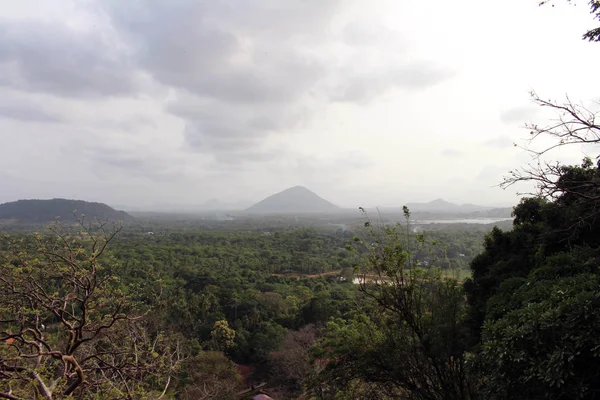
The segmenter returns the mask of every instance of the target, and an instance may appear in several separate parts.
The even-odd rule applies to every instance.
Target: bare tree
[[[272,375],[277,382],[286,389],[286,393],[300,394],[305,389],[305,385],[313,370],[313,361],[311,358],[311,351],[318,338],[316,326],[312,325],[307,325],[296,331],[289,331],[283,339],[278,349],[270,353],[269,358]]]
[[[181,382],[180,398],[184,400],[233,399],[242,381],[241,377],[234,363],[225,356],[222,352],[208,351],[200,353],[196,356],[185,361],[183,365],[184,378]]]
[[[564,103],[542,99],[533,91],[531,96],[534,103],[543,108],[548,108],[556,112],[557,116],[550,124],[542,126],[535,124],[526,124],[530,136],[523,146],[518,146],[532,155],[533,162],[524,167],[509,171],[509,176],[506,176],[500,186],[506,188],[520,182],[534,183],[537,191],[528,193],[518,193],[521,195],[526,194],[540,196],[549,200],[556,200],[564,194],[570,194],[583,200],[595,201],[600,199],[600,181],[593,173],[578,179],[564,179],[573,173],[572,168],[555,161],[547,161],[543,159],[554,150],[570,145],[591,146],[600,145],[600,129],[599,112],[573,103],[568,97]],[[584,161],[583,168],[589,169],[592,165],[590,161]],[[600,168],[600,160],[597,161]]]
[[[58,223],[50,225],[51,236],[35,235],[32,241],[26,237],[10,244],[8,250],[3,251],[0,272],[0,397],[12,400],[38,398],[50,400],[69,397],[88,398],[97,392],[112,398],[134,399],[142,392],[155,391],[157,397],[164,397],[175,369],[182,357],[179,344],[170,342],[159,335],[150,335],[144,328],[142,322],[143,314],[135,313],[127,297],[120,289],[117,281],[110,271],[111,261],[106,252],[107,247],[120,231],[121,226],[98,221],[86,222],[83,217],[77,219],[76,232]],[[163,382],[159,388],[158,380]],[[161,354],[167,354],[166,360]]]

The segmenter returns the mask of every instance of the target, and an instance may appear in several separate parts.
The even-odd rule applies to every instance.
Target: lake
[[[490,224],[500,222],[513,220],[513,218],[475,218],[471,219],[447,219],[425,220],[416,220],[410,222],[414,225],[439,224]]]

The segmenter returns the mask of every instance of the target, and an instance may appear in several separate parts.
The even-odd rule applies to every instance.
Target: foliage
[[[600,204],[598,168],[587,157],[580,166],[550,165],[530,170],[516,179],[538,182],[539,197],[525,198],[514,210],[514,225],[512,231],[493,230],[486,238],[485,251],[472,261],[472,279],[464,283],[470,306],[470,325],[473,336],[479,338],[476,348],[478,369],[482,383],[482,395],[486,398],[513,398],[517,399],[540,398],[558,399],[569,398],[593,398],[600,389],[598,385],[600,372],[598,303],[599,299],[600,231],[597,209]],[[560,139],[554,147],[572,143],[597,142],[600,131],[593,121],[580,114],[578,108],[568,105],[560,109],[573,120],[559,120],[556,126],[532,131],[533,136],[548,135]]]
[[[221,351],[223,351],[233,346],[235,338],[235,330],[231,329],[226,319],[215,322],[215,323],[211,332],[211,337],[215,345],[215,347]]]
[[[531,279],[518,288],[511,309],[500,318],[487,320],[482,340],[481,366],[486,375],[484,398],[496,399],[566,398],[575,399],[592,398],[600,389],[600,276],[593,274],[580,274],[573,277],[538,281]]]
[[[207,351],[209,352],[202,352],[195,357],[186,360],[183,366],[183,376],[181,384],[181,394],[179,398],[183,400],[233,399],[237,389],[241,383],[241,377],[234,363],[226,357],[223,353],[219,352]]]
[[[363,259],[359,274],[362,305],[350,319],[337,319],[328,323],[324,339],[320,343],[318,357],[325,365],[319,379],[326,382],[325,389],[334,392],[342,392],[349,387],[371,395],[420,399],[467,399],[473,397],[474,387],[467,373],[467,332],[462,326],[465,310],[462,290],[456,281],[442,277],[438,269],[432,267],[418,268],[412,251],[408,226],[383,226],[379,229],[373,228],[368,220],[365,225],[372,228],[368,241],[357,239],[359,247],[367,247],[366,255]],[[416,249],[426,241],[420,236],[413,245]],[[320,385],[313,389],[317,393],[324,393]],[[405,207],[405,216],[409,219],[409,211]],[[334,397],[320,394],[324,398]]]
[[[358,258],[369,256],[365,246],[357,246],[357,252],[350,252],[345,248],[352,243],[352,232],[345,230],[301,227],[269,232],[260,227],[251,231],[201,229],[195,226],[185,228],[165,222],[150,236],[146,226],[128,225],[110,240],[110,251],[97,258],[98,275],[105,278],[105,292],[97,292],[102,313],[123,300],[123,315],[144,318],[123,320],[113,325],[110,332],[103,332],[102,349],[130,349],[122,355],[123,359],[137,355],[141,367],[149,367],[130,388],[133,397],[156,392],[154,397],[180,395],[185,391],[191,396],[214,393],[220,387],[230,388],[223,393],[230,393],[238,384],[225,377],[203,376],[216,384],[205,386],[189,381],[191,370],[178,372],[187,357],[208,357],[215,350],[226,355],[213,356],[252,366],[254,380],[267,381],[287,397],[299,395],[317,376],[310,356],[310,343],[317,339],[317,332],[332,319],[351,321],[358,312],[375,315],[375,308],[368,308],[356,282],[359,271],[352,268]],[[413,249],[413,263],[443,265],[445,275],[452,275],[466,264],[481,248],[482,230],[465,231],[442,230],[431,233],[432,241],[425,241]],[[38,258],[39,242],[48,248],[53,242],[48,234],[15,233],[0,239],[0,250],[17,250],[26,260]],[[40,278],[63,296],[69,295],[71,288],[47,277],[54,271],[39,263]],[[381,394],[380,388],[356,379],[345,390],[347,397],[359,393]],[[92,244],[88,235],[78,233],[71,238],[89,253]],[[45,335],[51,335],[60,341],[57,322],[41,319],[46,327]],[[23,280],[15,263],[5,263],[7,274]],[[410,243],[417,243],[418,234],[410,232]],[[58,384],[53,394],[60,396]],[[128,342],[131,335],[136,342]]]
[[[105,224],[87,224],[80,218],[78,232],[73,234],[60,225],[54,225],[51,229],[53,237],[36,236],[31,248],[27,242],[12,243],[9,250],[3,252],[0,267],[0,370],[1,397],[11,399],[84,397],[93,398],[99,395],[115,398],[141,398],[147,393],[166,391],[180,356],[176,343],[169,343],[159,336],[153,336],[141,323],[142,315],[136,314],[108,267],[111,258],[105,257],[105,250],[121,228],[107,229]],[[160,355],[164,352],[172,352],[173,358],[168,360]]]

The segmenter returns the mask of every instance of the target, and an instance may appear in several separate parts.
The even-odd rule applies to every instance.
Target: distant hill
[[[502,207],[498,208],[471,204],[463,204],[461,205],[445,201],[446,200],[438,199],[427,203],[408,203],[407,206],[414,218],[423,218],[427,219],[444,218],[511,218],[512,207]],[[394,214],[402,214],[402,207],[380,207],[379,211],[386,213],[387,215]],[[371,212],[376,210],[370,209]]]
[[[78,215],[84,214],[86,218],[98,218],[103,220],[116,221],[129,221],[135,218],[123,211],[118,211],[105,204],[101,203],[89,202],[77,200],[59,199],[51,199],[49,200],[21,200],[0,204],[0,220],[15,220],[21,223],[46,223],[54,220],[59,217],[64,221],[72,221],[74,218],[73,214],[76,209]]]
[[[268,213],[272,214],[283,213],[318,213],[335,212],[341,210],[339,207],[322,198],[315,193],[304,187],[300,186],[296,186],[270,196],[250,207],[246,211],[250,213],[259,213],[263,214]]]
[[[407,206],[411,212],[423,212],[440,213],[465,214],[483,211],[490,210],[494,207],[488,207],[471,204],[466,204],[458,205],[441,199],[437,199],[427,203],[408,203]]]

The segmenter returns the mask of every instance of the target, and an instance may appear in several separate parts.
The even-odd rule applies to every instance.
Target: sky
[[[596,26],[584,1],[577,7],[556,0],[556,7],[538,7],[538,0],[483,1],[479,0],[251,0],[77,0],[22,0],[4,4],[0,11],[0,203],[23,198],[71,198],[102,202],[130,210],[179,209],[194,207],[214,198],[222,202],[249,204],[291,186],[303,185],[341,207],[394,206],[439,198],[458,203],[514,205],[522,188],[499,189],[498,185],[509,170],[530,163],[530,156],[512,144],[527,139],[526,122],[545,124],[553,116],[531,104],[529,92],[534,89],[541,97],[562,100],[567,95],[575,102],[587,105],[600,100],[597,73],[600,62],[600,44],[580,40],[585,31]],[[582,148],[569,148],[553,153],[554,159],[574,163],[582,158]]]

